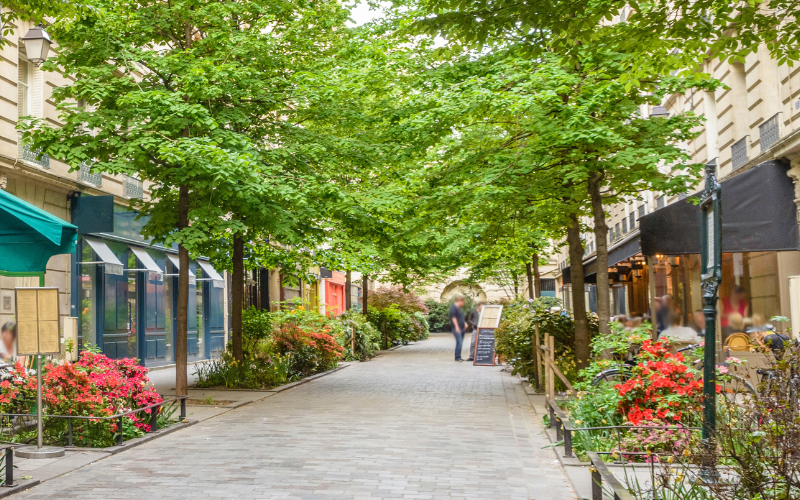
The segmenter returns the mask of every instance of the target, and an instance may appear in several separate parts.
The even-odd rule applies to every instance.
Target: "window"
[[[31,83],[32,64],[25,59],[20,58],[18,69],[19,73],[18,84],[18,113],[20,117],[30,115],[31,113],[30,105],[31,101],[31,91],[30,87]]]
[[[638,207],[638,218],[644,217],[644,216],[646,213],[646,208],[644,204],[643,204]]]
[[[666,201],[665,196],[660,196],[657,200],[657,209],[660,209],[664,207],[666,203]]]
[[[615,228],[615,235],[614,239],[618,239],[621,235],[620,228],[620,223],[616,223]]]
[[[555,292],[556,290],[556,286],[555,279],[551,278],[542,278],[540,281],[542,291],[548,291]]]
[[[636,226],[636,214],[635,212],[631,212],[629,216],[629,226],[630,230],[634,230]]]
[[[628,232],[628,219],[626,218],[625,217],[622,221],[622,233],[625,234]]]

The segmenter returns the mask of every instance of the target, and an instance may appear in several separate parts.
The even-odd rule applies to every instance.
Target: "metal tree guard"
[[[705,455],[703,466],[706,473],[706,479],[714,479],[710,471],[715,465],[715,448],[713,441],[716,429],[716,325],[718,290],[721,280],[721,187],[716,178],[716,159],[705,165],[705,188],[701,195],[701,203],[702,219],[701,223],[702,245],[702,290],[704,301],[704,311],[706,323],[705,337],[703,387],[704,401],[702,436]]]

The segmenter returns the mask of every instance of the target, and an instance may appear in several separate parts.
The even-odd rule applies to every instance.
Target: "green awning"
[[[54,255],[71,253],[75,253],[77,238],[77,227],[62,220],[0,189],[0,270],[17,273],[36,273],[45,271],[48,260]]]

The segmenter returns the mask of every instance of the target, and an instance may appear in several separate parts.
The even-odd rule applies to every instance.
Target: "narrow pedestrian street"
[[[401,498],[415,499],[568,500],[576,497],[552,450],[541,447],[549,443],[518,379],[496,367],[479,367],[452,361],[453,338],[448,334],[434,334],[427,340],[391,351],[365,363],[356,363],[335,373],[227,413],[95,463],[15,496],[21,499],[248,499],[289,499],[318,500]]]

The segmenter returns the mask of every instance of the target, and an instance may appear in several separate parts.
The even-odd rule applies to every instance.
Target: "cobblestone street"
[[[552,449],[541,449],[548,442],[518,379],[494,367],[479,367],[452,361],[453,338],[448,334],[437,334],[430,339],[386,353],[369,362],[356,364],[332,374],[232,411],[103,460],[17,495],[20,499],[282,499],[325,500],[397,498],[417,499],[566,500],[576,498]]]

